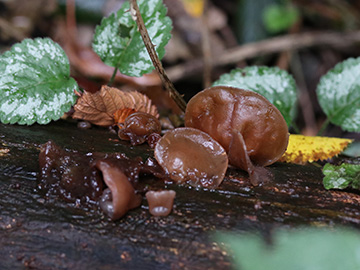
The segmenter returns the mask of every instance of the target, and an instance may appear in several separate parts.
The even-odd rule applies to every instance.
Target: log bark
[[[107,129],[94,128],[87,130],[78,129],[75,123],[59,121],[46,126],[34,125],[35,126],[0,125],[0,248],[1,252],[0,269],[34,268],[39,269],[211,269],[231,269],[231,258],[214,239],[214,232],[219,231],[248,232],[256,230],[266,235],[275,227],[295,227],[301,225],[328,225],[339,224],[359,227],[360,221],[359,205],[360,195],[344,191],[328,191],[323,188],[321,168],[313,165],[297,165],[278,163],[268,167],[275,176],[274,181],[265,185],[256,187],[251,186],[245,172],[230,168],[224,181],[219,188],[213,191],[169,184],[165,187],[163,182],[151,177],[142,178],[140,183],[156,188],[164,188],[176,190],[176,195],[173,213],[167,217],[154,217],[149,214],[145,197],[141,207],[131,211],[123,218],[117,221],[112,221],[96,208],[84,208],[74,204],[70,204],[56,198],[46,199],[37,189],[38,162],[39,146],[50,139],[64,148],[84,152],[124,152],[130,156],[152,156],[152,150],[145,146],[132,147],[126,142],[118,142],[116,135],[110,134]]]

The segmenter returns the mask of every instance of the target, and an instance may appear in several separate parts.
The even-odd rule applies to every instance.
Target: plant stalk
[[[115,79],[118,69],[118,67],[115,67],[114,71],[111,78],[108,83],[108,86],[111,86],[113,83]]]
[[[317,134],[317,136],[322,136],[323,134],[323,133],[329,124],[330,122],[329,118],[327,118],[322,125]]]
[[[178,92],[175,88],[173,84],[168,77],[164,69],[160,60],[159,59],[153,44],[150,38],[142,17],[136,0],[130,0],[131,9],[130,10],[134,20],[136,21],[138,28],[146,48],[148,52],[154,66],[158,73],[163,84],[165,88],[168,92],[170,96],[175,102],[180,109],[185,112],[186,107],[186,103],[182,96]]]

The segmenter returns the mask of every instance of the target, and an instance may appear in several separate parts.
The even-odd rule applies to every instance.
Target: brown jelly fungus
[[[144,143],[148,138],[151,134],[155,133],[156,134],[160,134],[161,130],[161,125],[158,119],[154,116],[150,114],[142,112],[136,112],[128,116],[120,129],[119,128],[118,134],[119,138],[123,140],[130,140],[131,145],[136,145]]]
[[[40,147],[39,161],[40,170],[39,179],[39,189],[45,191],[47,195],[57,195],[71,202],[96,202],[102,193],[103,187],[103,182],[99,173],[96,169],[88,165],[92,158],[80,154],[76,152],[71,152],[63,150],[52,141],[49,141]]]
[[[148,191],[145,195],[147,199],[149,207],[149,212],[154,216],[166,216],[170,214],[172,210],[175,196],[176,192],[172,190],[163,190],[161,191]]]
[[[190,128],[177,128],[167,132],[157,143],[154,154],[157,161],[169,175],[172,180],[178,183],[183,183],[188,182],[191,184],[211,188],[219,186],[223,179],[228,165],[228,157],[223,147],[206,133],[198,129]]]
[[[100,200],[100,207],[111,219],[115,220],[120,218],[126,214],[129,210],[140,206],[141,202],[141,196],[136,194],[134,189],[128,178],[118,167],[114,166],[111,162],[104,160],[99,160],[95,163],[95,167],[101,171],[104,181],[108,187],[103,193]]]
[[[283,154],[287,148],[289,135],[287,125],[279,110],[264,97],[252,91],[225,86],[216,86],[205,89],[194,96],[188,103],[185,114],[185,126],[199,129],[207,133],[224,147],[229,157],[229,163],[246,171],[249,173],[252,184],[256,185],[267,180],[266,170],[260,167],[269,165],[277,161]]]

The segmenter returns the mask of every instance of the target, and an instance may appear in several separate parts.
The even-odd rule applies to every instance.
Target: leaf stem
[[[291,125],[296,134],[301,134],[301,132],[299,128],[295,122],[296,121],[292,121],[290,127]]]
[[[322,125],[317,134],[318,136],[322,136],[323,134],[323,133],[329,124],[330,123],[330,119],[328,118],[327,118]]]
[[[113,83],[117,73],[118,69],[118,67],[115,67],[114,71],[111,78],[108,83],[108,86],[111,86]]]
[[[180,109],[184,112],[186,108],[186,103],[182,96],[178,93],[173,84],[168,77],[164,69],[160,60],[159,59],[153,44],[150,38],[142,17],[136,0],[130,0],[131,7],[130,11],[133,17],[137,24],[140,33],[146,48],[148,52],[154,66],[158,73],[165,88],[168,92],[170,96],[175,102]]]

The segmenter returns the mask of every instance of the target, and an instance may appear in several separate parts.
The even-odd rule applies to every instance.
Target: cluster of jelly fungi
[[[256,185],[267,180],[268,176],[261,167],[272,164],[281,158],[287,147],[289,135],[287,125],[279,110],[265,98],[256,92],[225,86],[215,86],[204,90],[195,95],[188,103],[185,114],[185,126],[199,129],[207,133],[224,147],[229,157],[230,164],[248,172],[253,185]]]
[[[177,128],[168,131],[161,137],[161,125],[156,116],[143,112],[131,112],[119,126],[118,136],[124,140],[129,140],[132,145],[148,142],[154,149],[154,159],[148,158],[145,162],[140,158],[129,159],[121,153],[84,155],[63,150],[51,141],[41,146],[39,157],[40,171],[40,179],[39,188],[51,191],[72,202],[87,201],[98,202],[102,210],[113,220],[121,218],[130,210],[139,206],[143,198],[135,189],[140,174],[151,174],[157,178],[170,180],[179,184],[188,184],[208,188],[216,188],[222,183],[229,164],[247,171],[252,184],[257,185],[269,180],[272,175],[263,167],[274,163],[282,156],[286,149],[289,137],[287,125],[279,110],[264,97],[252,91],[224,86],[216,86],[201,91],[190,100],[185,111],[185,127]],[[169,189],[161,191],[148,191],[145,195],[148,201],[150,213],[155,216],[167,216],[173,208],[175,192]]]

